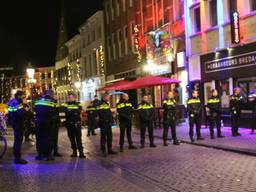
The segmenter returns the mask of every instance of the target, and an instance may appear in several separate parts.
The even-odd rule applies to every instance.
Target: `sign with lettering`
[[[233,11],[235,12],[232,12],[231,17],[231,29],[232,43],[237,44],[241,43],[240,42],[240,28],[239,17],[239,13],[237,11]]]
[[[251,43],[249,44],[228,49],[225,49],[215,53],[216,52],[208,53],[210,54],[201,55],[200,59],[201,65],[201,72],[202,80],[207,81],[222,79],[226,79],[230,77],[240,78],[245,77],[256,76],[256,43]]]

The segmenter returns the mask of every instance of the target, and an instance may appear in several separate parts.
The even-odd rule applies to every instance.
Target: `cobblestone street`
[[[255,157],[198,146],[187,144],[183,144],[176,146],[163,147],[161,139],[156,139],[156,143],[158,147],[154,149],[148,148],[130,151],[126,148],[124,153],[104,158],[99,155],[99,135],[88,138],[84,131],[84,144],[87,156],[86,160],[69,158],[70,150],[69,143],[65,131],[61,131],[60,140],[60,152],[65,156],[53,162],[38,162],[34,160],[35,152],[35,146],[32,144],[26,144],[24,148],[25,158],[29,160],[29,165],[15,165],[11,163],[11,149],[9,149],[9,153],[4,159],[0,161],[0,192],[7,192],[12,191],[25,192],[68,191],[105,192],[114,191],[118,192],[135,191],[141,192],[145,191],[150,192],[176,191],[183,192],[237,192],[256,192],[256,162]],[[115,150],[118,150],[118,129],[114,129],[114,142]],[[135,144],[139,146],[139,137],[135,134],[134,136]]]

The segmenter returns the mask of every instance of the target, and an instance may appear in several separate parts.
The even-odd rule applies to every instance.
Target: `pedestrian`
[[[154,143],[154,132],[153,123],[154,113],[154,109],[153,105],[149,103],[149,99],[147,94],[146,94],[142,96],[142,100],[137,109],[139,118],[140,130],[141,143],[141,147],[139,148],[144,148],[145,144],[145,139],[146,129],[148,129],[149,139],[150,143],[150,147],[155,148],[156,146]]]
[[[237,136],[241,136],[241,135],[238,130],[239,128],[239,121],[241,113],[241,109],[243,104],[243,98],[240,94],[241,91],[239,87],[235,87],[237,88],[234,88],[234,93],[231,97],[230,102],[231,120],[232,134],[232,136],[236,137]]]
[[[132,117],[134,110],[134,109],[130,101],[129,100],[129,95],[125,93],[122,96],[122,97],[117,105],[117,109],[119,122],[120,130],[120,142],[119,140],[120,148],[120,152],[123,152],[124,142],[125,134],[126,134],[129,146],[128,150],[129,149],[136,149],[136,148],[133,144],[131,133],[132,129]]]
[[[24,123],[25,121],[25,110],[23,104],[23,99],[25,98],[25,94],[22,91],[18,90],[15,94],[13,99],[11,99],[8,103],[8,110],[9,116],[12,122],[12,126],[14,133],[14,142],[13,146],[14,162],[16,164],[27,164],[27,162],[26,160],[22,158],[22,154],[21,151],[23,140],[25,129]]]
[[[164,146],[168,146],[167,139],[168,139],[168,135],[169,127],[171,128],[172,138],[174,146],[175,145],[179,145],[179,143],[177,139],[176,133],[177,115],[176,105],[175,94],[173,91],[169,91],[166,96],[166,97],[163,101],[163,106],[162,106],[164,110],[163,121],[164,124],[163,139]]]
[[[56,108],[57,106],[55,99],[53,97],[53,91],[49,89],[44,91],[42,97],[41,97],[35,101],[36,124],[36,147],[38,154],[35,159],[38,160],[44,160],[44,159],[48,161],[54,160],[54,158],[52,155],[54,143],[54,128]]]
[[[192,143],[193,141],[194,143],[194,125],[196,125],[196,128],[197,140],[203,140],[203,138],[201,136],[201,114],[202,104],[200,100],[199,95],[197,90],[193,90],[192,93],[192,97],[189,98],[187,102],[187,107],[189,118],[189,135]]]
[[[79,153],[79,158],[86,158],[85,154],[84,156],[82,141],[82,133],[81,118],[80,114],[81,114],[82,107],[80,103],[80,102],[77,101],[75,94],[71,92],[68,96],[68,102],[64,105],[65,109],[66,120],[66,124],[69,140],[70,138],[71,147],[73,151],[73,152],[71,155],[71,157],[77,157],[77,150]]]
[[[86,109],[87,119],[88,131],[87,136],[89,137],[91,135],[95,136],[96,135],[95,130],[97,127],[97,119],[96,121],[97,115],[97,110],[96,106],[94,106],[93,100],[88,107]]]
[[[99,123],[101,134],[101,150],[105,158],[107,155],[108,154],[117,154],[112,148],[112,126],[114,123],[113,117],[112,114],[110,107],[109,101],[110,99],[110,95],[107,93],[105,93],[99,105],[98,104],[97,110],[99,118]],[[106,145],[107,143],[107,147]]]
[[[210,129],[210,135],[211,139],[214,139],[214,127],[216,123],[217,131],[217,137],[219,138],[223,138],[221,131],[221,103],[220,99],[218,95],[218,91],[216,89],[212,89],[214,90],[211,90],[211,96],[208,100],[207,102],[207,106],[205,106],[209,109],[209,113]]]
[[[57,102],[57,100],[54,96],[53,100],[54,98],[54,102],[56,105],[55,112],[53,116],[53,156],[57,157],[61,157],[63,156],[59,153],[58,148],[58,143],[59,131],[60,121],[59,110],[59,106]]]

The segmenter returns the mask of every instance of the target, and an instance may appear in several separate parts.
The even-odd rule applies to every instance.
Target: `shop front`
[[[234,87],[241,87],[241,93],[244,98],[244,105],[242,113],[243,118],[251,120],[252,115],[251,106],[248,99],[250,92],[256,88],[256,42],[236,47],[230,48],[225,49],[217,52],[201,55],[200,59],[201,65],[201,71],[203,86],[204,99],[206,102],[210,95],[210,89],[215,88],[219,91],[221,100],[221,104],[224,112],[229,113],[229,99],[233,92]],[[246,121],[242,124],[246,127],[250,127],[252,122]]]

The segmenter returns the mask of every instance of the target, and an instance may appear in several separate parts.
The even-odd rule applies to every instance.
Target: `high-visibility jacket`
[[[130,120],[132,119],[132,115],[134,111],[134,109],[132,105],[129,101],[120,101],[117,105],[117,109],[119,121],[123,121]]]
[[[143,102],[145,101],[141,102],[138,106],[137,109],[139,116],[140,121],[153,121],[154,113],[154,109],[153,105],[147,102]]]
[[[72,122],[76,122],[81,121],[81,113],[82,107],[80,103],[81,102],[68,102],[64,104],[65,109],[66,119],[67,123]]]
[[[102,99],[100,103],[97,107],[97,111],[99,118],[100,123],[104,122],[113,123],[114,121],[112,113],[110,108],[110,104],[107,102],[103,100]]]
[[[208,107],[210,111],[210,115],[214,114],[215,113],[220,114],[221,112],[221,102],[219,98],[220,97],[210,97],[207,102],[207,107]]]
[[[56,111],[58,106],[56,100],[53,98],[47,95],[45,96],[44,96],[35,101],[35,107],[36,117],[36,121],[43,121],[50,122],[52,123],[56,121]]]
[[[199,98],[197,97],[193,97],[189,98],[187,102],[187,106],[188,114],[191,115],[199,115],[201,111],[202,105],[202,104]]]
[[[9,101],[7,105],[8,105],[8,114],[12,122],[13,127],[17,125],[22,126],[24,126],[25,116],[25,112],[24,107],[22,101],[18,101],[18,100],[14,98]]]
[[[164,110],[164,120],[174,119],[172,118],[175,117],[176,117],[176,100],[174,99],[164,99],[162,103],[163,103],[162,106]]]

